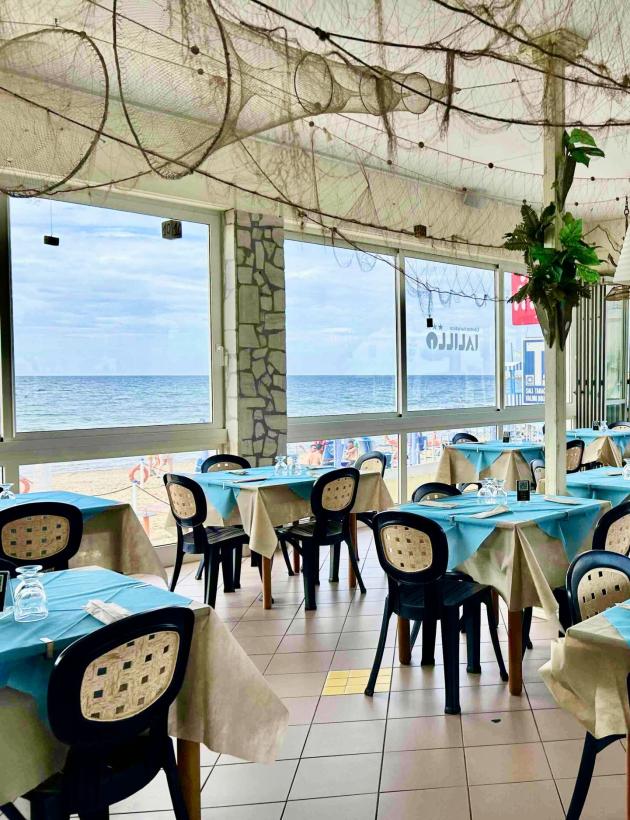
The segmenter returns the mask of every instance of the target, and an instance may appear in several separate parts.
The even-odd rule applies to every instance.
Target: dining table
[[[623,460],[626,455],[630,456],[630,428],[615,428],[603,430],[595,430],[591,428],[580,428],[567,431],[567,439],[581,439],[585,445],[583,460],[584,464],[598,462],[603,465],[621,467],[623,464]]]
[[[131,614],[166,606],[191,607],[195,616],[192,644],[182,687],[169,713],[169,734],[177,739],[178,766],[190,820],[201,820],[200,746],[252,762],[269,763],[274,762],[288,722],[288,711],[212,608],[142,581],[99,567],[87,567],[43,574],[42,580],[48,601],[49,614],[45,619],[28,623],[16,621],[10,610],[0,614],[0,768],[0,805],[11,802],[36,787],[63,766],[67,748],[52,735],[47,718],[47,685],[54,660],[66,646],[101,627],[102,623],[85,609],[88,602],[95,600],[116,604]]]
[[[628,699],[628,677],[630,673],[630,599],[591,617],[569,628],[565,636],[552,642],[550,659],[540,670],[540,675],[557,704],[575,717],[590,734],[599,739],[614,735],[627,735],[630,722],[630,707]],[[626,817],[630,819],[630,744],[626,744],[627,805]]]
[[[228,526],[240,524],[249,536],[249,548],[262,556],[263,607],[268,610],[272,607],[271,560],[279,543],[275,528],[311,516],[310,497],[315,480],[335,468],[325,467],[308,469],[292,474],[278,474],[273,467],[256,467],[247,469],[185,474],[201,486],[207,500],[206,526]],[[360,472],[357,494],[351,514],[351,527],[356,548],[356,513],[385,510],[394,503],[379,470]],[[349,582],[353,587],[356,582],[352,573]]]
[[[167,580],[166,572],[152,543],[131,506],[112,499],[66,491],[47,491],[17,494],[11,499],[0,499],[0,512],[26,503],[43,502],[60,502],[79,507],[83,518],[83,534],[78,552],[70,561],[71,567],[96,565],[113,570],[125,575],[141,575],[160,579],[161,583]]]
[[[571,496],[604,500],[609,501],[613,508],[630,499],[630,480],[624,478],[622,469],[617,467],[601,467],[594,469],[568,474],[566,478],[567,491]]]
[[[506,442],[497,440],[484,442],[465,442],[445,445],[438,464],[435,481],[455,485],[461,483],[478,481],[484,478],[495,478],[503,480],[505,489],[516,490],[516,481],[526,479],[531,480],[530,461],[537,459],[544,459],[544,448],[542,443],[527,441],[514,441]]]
[[[602,514],[611,508],[608,501],[532,494],[530,501],[518,501],[516,494],[509,492],[504,500],[480,499],[473,493],[437,500],[428,500],[400,505],[397,509],[417,514],[437,522],[446,534],[449,550],[448,570],[461,570],[479,583],[490,585],[503,599],[508,606],[509,689],[514,696],[522,693],[522,614],[524,609],[533,606],[542,607],[547,618],[561,629],[558,617],[558,603],[552,590],[564,586],[567,567],[577,554],[591,547],[594,528]],[[405,635],[401,642],[404,656]]]

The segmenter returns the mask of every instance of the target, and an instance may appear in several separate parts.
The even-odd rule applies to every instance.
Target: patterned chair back
[[[595,529],[593,540],[593,550],[606,550],[627,556],[630,552],[630,502],[626,501],[606,512],[600,519]]]
[[[231,454],[218,454],[206,458],[202,464],[200,469],[201,473],[215,472],[227,470],[240,469],[247,469],[251,467],[250,461],[240,456]]]
[[[584,441],[578,439],[567,441],[566,448],[566,467],[567,473],[571,473],[579,471],[582,465],[583,455],[585,446]]]
[[[397,582],[414,583],[431,583],[439,580],[446,571],[448,563],[448,547],[446,537],[442,529],[436,522],[413,513],[397,511],[385,511],[376,515],[374,521],[375,544],[380,564],[389,578]]]
[[[577,555],[569,568],[567,575],[567,586],[573,623],[578,623],[630,598],[630,558],[611,552],[599,550],[593,550]]]
[[[380,472],[381,476],[384,476],[386,465],[386,457],[381,451],[371,451],[362,455],[356,460],[354,465],[361,473],[368,472]]]
[[[609,425],[609,429],[615,429],[621,431],[626,430],[630,430],[630,421],[624,421],[626,420],[622,421],[614,422]]]
[[[324,522],[332,520],[341,521],[349,514],[355,502],[360,474],[355,467],[344,467],[329,472],[319,477],[314,483],[311,494],[311,506],[313,513],[318,521]]]
[[[67,569],[69,560],[78,552],[83,532],[83,515],[77,507],[65,503],[36,501],[23,504],[18,504],[0,512],[0,559],[15,568],[30,564],[39,564],[46,570],[56,570]]]
[[[172,474],[165,474],[163,478],[172,514],[179,526],[190,527],[197,527],[205,521],[207,514],[207,504],[204,492],[200,485],[194,480],[182,475]]]
[[[462,491],[455,486],[439,482],[427,482],[417,487],[412,494],[412,502],[417,503],[423,500],[438,500],[443,498],[461,495]]]
[[[124,618],[74,642],[59,655],[50,678],[48,694],[48,713],[52,731],[59,740],[70,745],[117,741],[136,736],[162,721],[165,731],[168,710],[182,685],[190,648],[194,623],[193,611],[185,607],[167,607]]]

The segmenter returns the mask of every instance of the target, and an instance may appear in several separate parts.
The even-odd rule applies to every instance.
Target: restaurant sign
[[[544,402],[545,390],[545,375],[544,342],[543,338],[532,338],[523,340],[523,404],[538,404]]]

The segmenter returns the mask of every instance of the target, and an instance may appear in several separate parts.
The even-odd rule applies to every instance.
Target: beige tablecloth
[[[586,444],[583,456],[583,463],[599,462],[605,466],[610,466],[623,467],[623,454],[613,438],[609,436],[603,435]]]
[[[126,504],[119,504],[95,515],[85,521],[82,541],[78,553],[70,562],[70,567],[98,566],[116,571],[125,575],[144,575],[157,576],[166,582],[167,576],[154,547],[130,505]]]
[[[601,613],[567,630],[566,638],[554,640],[551,647],[551,658],[540,670],[540,674],[557,703],[576,717],[588,731],[598,739],[613,734],[625,734],[630,723],[630,712],[628,706],[627,677],[630,672],[630,646]]]
[[[460,451],[454,447],[447,445],[443,450],[434,480],[448,484],[477,481],[481,478],[493,477],[505,480],[505,490],[515,490],[517,480],[527,479],[531,481],[531,471],[528,463],[518,450],[511,450],[503,452],[488,468],[478,473],[471,461]]]
[[[557,615],[558,605],[552,590],[564,585],[569,562],[562,542],[549,536],[533,522],[508,522],[498,517],[495,528],[473,556],[458,567],[479,582],[494,587],[507,603],[509,611],[518,611],[531,606],[541,606],[550,620],[558,621]],[[583,533],[578,553],[591,548],[594,526]],[[600,516],[612,507],[608,501],[602,501]]]
[[[312,515],[309,499],[304,499],[290,490],[287,486],[277,485],[266,486],[262,483],[254,487],[243,484],[240,488],[236,506],[228,518],[224,519],[208,500],[207,525],[221,526],[241,524],[250,537],[250,549],[268,558],[272,557],[277,546],[277,536],[274,528]],[[379,511],[393,506],[393,500],[379,472],[363,472],[360,476],[356,500],[352,512]],[[171,517],[168,525],[174,530],[174,521]]]
[[[196,617],[192,646],[183,687],[171,711],[169,724],[170,732],[175,737],[201,743],[216,752],[229,754],[254,762],[270,763],[275,759],[288,722],[288,711],[214,611],[208,607],[193,602]],[[39,716],[35,701],[31,696],[6,687],[0,690],[0,804],[11,802],[40,783],[60,768],[65,758],[65,747],[54,738]]]

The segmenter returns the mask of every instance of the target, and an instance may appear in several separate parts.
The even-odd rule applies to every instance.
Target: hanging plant
[[[511,232],[505,235],[505,249],[522,251],[528,274],[528,280],[509,301],[520,303],[528,297],[534,306],[546,342],[552,348],[556,342],[564,350],[572,319],[572,312],[582,298],[590,298],[591,285],[599,281],[598,266],[602,260],[598,258],[595,245],[584,242],[582,219],[576,219],[563,208],[572,184],[577,164],[589,165],[591,157],[604,156],[589,133],[580,129],[574,129],[569,133],[563,132],[562,153],[558,163],[558,177],[554,183],[555,201],[544,208],[540,215],[530,206],[524,203],[521,209],[522,222]],[[557,240],[552,245],[550,240],[557,231]]]

